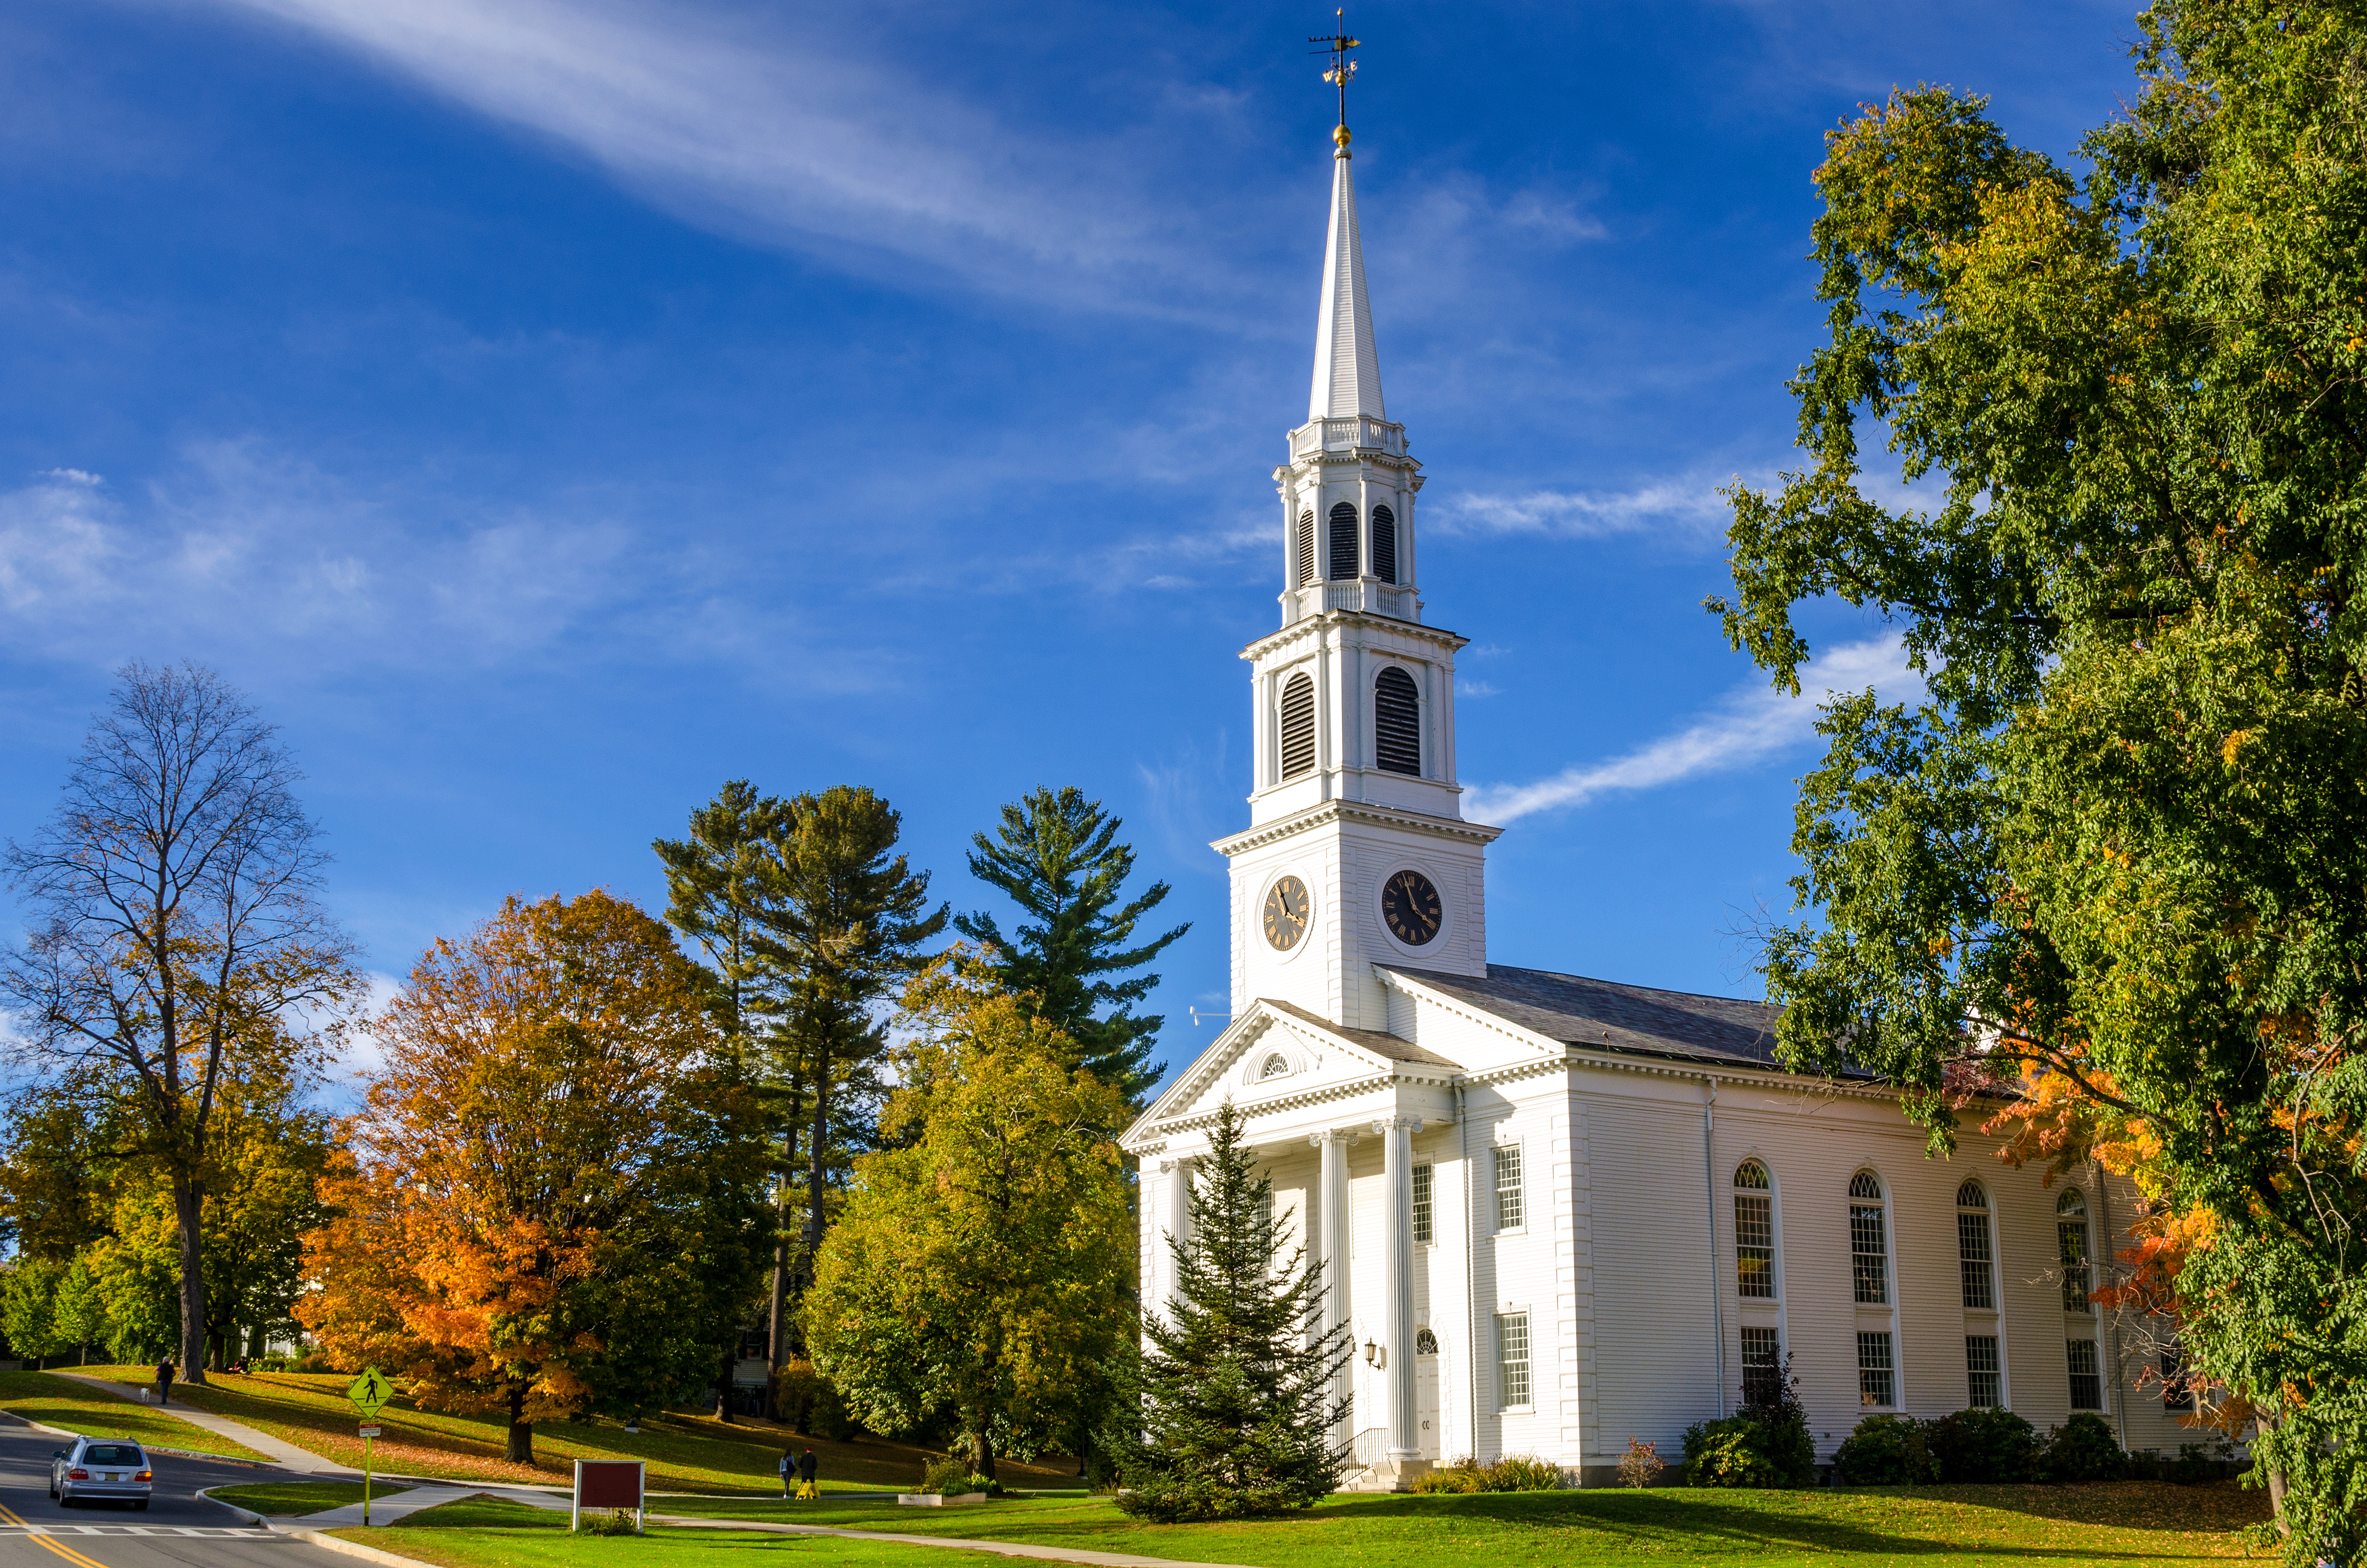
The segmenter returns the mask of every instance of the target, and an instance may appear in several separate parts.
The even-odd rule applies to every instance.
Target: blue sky
[[[217,665],[285,728],[334,851],[334,903],[384,974],[516,892],[609,888],[663,902],[649,844],[733,776],[776,792],[866,782],[903,809],[911,851],[958,908],[985,902],[961,864],[967,836],[1031,785],[1075,782],[1116,808],[1192,931],[1162,965],[1171,1061],[1207,1042],[1184,1009],[1225,1006],[1224,865],[1206,843],[1247,821],[1247,642],[1276,624],[1274,465],[1304,410],[1328,184],[1331,100],[1308,46],[1328,6],[722,5],[699,0],[17,0],[0,14],[0,832],[31,828],[121,661],[193,658]],[[1809,705],[1773,698],[1698,606],[1724,584],[1717,483],[1772,476],[1792,450],[1785,378],[1816,343],[1808,178],[1828,127],[1898,83],[1984,90],[2012,136],[2061,157],[2130,90],[2124,3],[1358,6],[1357,176],[1385,387],[1429,476],[1420,519],[1427,619],[1466,634],[1459,761],[1483,817],[1511,824],[1490,853],[1491,958],[1655,985],[1757,995],[1746,927],[1785,905],[1792,781],[1812,756]],[[1878,626],[1836,615],[1817,625],[1839,685],[1891,669]]]

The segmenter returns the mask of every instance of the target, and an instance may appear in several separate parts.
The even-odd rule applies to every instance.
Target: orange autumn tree
[[[597,890],[576,898],[515,899],[464,941],[437,940],[375,1027],[386,1061],[351,1129],[351,1152],[323,1185],[338,1218],[307,1238],[308,1271],[319,1283],[297,1312],[333,1356],[381,1366],[431,1409],[505,1414],[508,1459],[531,1464],[533,1424],[603,1408],[627,1414],[662,1405],[697,1387],[737,1332],[755,1285],[762,1220],[753,1101],[726,1055],[700,977],[662,926],[630,903]]]

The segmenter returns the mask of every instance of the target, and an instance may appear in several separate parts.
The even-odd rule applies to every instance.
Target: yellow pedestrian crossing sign
[[[348,1399],[366,1419],[374,1417],[381,1407],[391,1399],[394,1390],[378,1369],[371,1367],[367,1369],[348,1387]]]

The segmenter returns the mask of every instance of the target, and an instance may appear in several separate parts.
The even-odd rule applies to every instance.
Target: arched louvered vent
[[[1383,669],[1376,678],[1375,692],[1376,763],[1383,770],[1417,776],[1421,774],[1420,707],[1418,690],[1411,677],[1402,668],[1392,666]]]
[[[1328,534],[1328,577],[1334,581],[1354,579],[1358,574],[1357,548],[1357,509],[1352,503],[1341,502],[1330,510]]]
[[[1280,705],[1280,775],[1285,780],[1312,770],[1315,765],[1315,689],[1311,677],[1302,673],[1292,676],[1285,684]]]
[[[1315,515],[1309,508],[1299,515],[1296,534],[1296,586],[1305,587],[1314,582],[1317,576]]]
[[[1397,566],[1397,528],[1392,508],[1384,504],[1373,507],[1370,559],[1373,574],[1385,583],[1395,584],[1399,581]]]

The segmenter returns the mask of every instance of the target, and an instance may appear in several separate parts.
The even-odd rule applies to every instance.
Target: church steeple
[[[1366,417],[1387,419],[1378,369],[1353,180],[1349,131],[1343,123],[1335,131],[1336,147],[1322,294],[1320,300],[1308,419]]]

